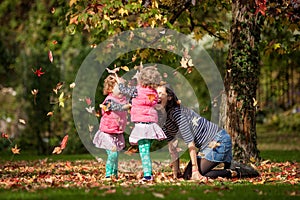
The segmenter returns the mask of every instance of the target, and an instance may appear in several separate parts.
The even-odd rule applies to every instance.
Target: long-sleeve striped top
[[[187,108],[181,107],[176,107],[168,111],[166,121],[163,127],[163,131],[167,136],[167,140],[169,141],[173,140],[176,135],[179,134],[179,138],[181,136],[185,143],[188,144],[193,141],[194,141],[196,147],[201,150],[208,146],[208,144],[212,141],[215,136],[221,129],[215,124],[202,117],[198,114],[192,110]]]

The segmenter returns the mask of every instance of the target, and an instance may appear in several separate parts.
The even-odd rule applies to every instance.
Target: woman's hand
[[[197,180],[205,182],[207,181],[207,178],[201,175],[199,171],[193,171],[192,174],[191,180]]]

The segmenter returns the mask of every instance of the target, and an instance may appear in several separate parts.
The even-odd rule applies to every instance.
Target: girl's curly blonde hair
[[[105,95],[107,95],[112,92],[114,87],[117,82],[116,77],[113,75],[109,75],[105,78],[104,82],[103,93]]]
[[[138,82],[144,87],[146,87],[155,88],[161,84],[162,79],[161,75],[158,71],[156,67],[157,66],[147,66],[149,67],[142,68],[139,73],[138,78]]]

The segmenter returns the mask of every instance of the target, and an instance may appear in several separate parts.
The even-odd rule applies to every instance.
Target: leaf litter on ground
[[[15,189],[24,189],[30,191],[34,191],[49,188],[100,188],[104,188],[107,193],[115,193],[114,186],[129,187],[141,184],[145,184],[140,182],[142,175],[141,161],[132,159],[130,160],[123,160],[119,161],[119,175],[118,179],[114,178],[110,180],[105,179],[105,161],[89,160],[67,161],[53,161],[47,158],[42,160],[28,161],[7,161],[1,163],[0,174],[0,188],[8,190]],[[297,185],[300,181],[300,175],[299,171],[300,167],[298,162],[279,162],[263,161],[256,167],[260,174],[260,177],[238,179],[240,178],[228,179],[224,178],[210,179],[205,183],[201,182],[197,184],[204,184],[214,186],[227,182],[233,184],[246,182],[253,185],[272,183]],[[169,161],[157,161],[153,160],[153,169],[154,181],[148,182],[145,186],[159,184],[168,184],[179,185],[192,182],[181,179],[174,179],[169,165]],[[153,195],[159,198],[164,198],[158,193]],[[181,163],[181,168],[185,167],[186,163]]]

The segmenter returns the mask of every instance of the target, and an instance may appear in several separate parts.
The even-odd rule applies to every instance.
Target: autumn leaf
[[[154,94],[147,94],[147,96],[151,103],[156,99],[156,95]]]
[[[5,133],[1,133],[1,137],[7,139],[8,139],[8,134]]]
[[[48,57],[51,63],[53,63],[53,55],[51,50],[49,50],[48,53]]]
[[[62,88],[63,84],[63,82],[58,82],[56,86],[55,87],[54,89],[53,87],[53,91],[56,95],[58,93],[58,89],[59,90]]]
[[[127,151],[124,152],[125,154],[130,156],[138,151],[138,150],[134,148],[131,146],[130,146]]]
[[[34,89],[32,90],[31,91],[31,92],[34,98],[34,103],[36,106],[36,98],[39,91],[38,89]]]
[[[58,44],[57,40],[53,40],[52,43],[54,45]]]
[[[94,107],[88,106],[90,107],[85,108],[88,113],[92,114],[94,110]]]
[[[126,66],[121,66],[121,69],[127,72],[129,71],[129,68]]]
[[[55,147],[53,151],[52,150],[52,154],[60,154],[62,151],[60,147]]]
[[[75,88],[76,85],[74,81],[73,84],[72,82],[69,86],[71,89]]]
[[[108,71],[108,73],[112,74],[116,74],[119,70],[121,68],[118,67],[113,69],[112,70],[108,68],[105,69]]]
[[[61,146],[60,147],[62,150],[65,149],[68,139],[68,135],[65,135],[61,143]]]
[[[52,154],[60,154],[61,153],[63,149],[65,149],[68,139],[68,135],[65,135],[61,142],[60,146],[54,148],[54,151],[53,149]]]
[[[53,116],[54,112],[52,111],[51,111],[47,113],[47,116]]]
[[[17,145],[16,143],[15,147],[11,148],[12,153],[15,154],[20,154],[20,150],[17,146]]]
[[[64,92],[62,92],[59,97],[58,100],[59,105],[60,107],[64,107],[64,99],[65,101],[64,96]]]
[[[35,72],[32,68],[34,75],[35,73],[38,77],[42,77],[40,76],[46,73],[44,72],[42,72],[42,68],[40,66],[40,68],[35,70]]]
[[[103,109],[104,112],[110,111],[109,110],[111,104],[109,103],[106,104],[108,105],[100,104],[100,108]]]
[[[128,10],[125,10],[122,6],[121,9],[118,10],[118,13],[121,14],[122,18],[124,15],[124,14],[128,15]]]
[[[20,123],[25,125],[26,123],[27,122],[23,119],[19,119],[19,121]]]
[[[87,97],[86,99],[85,97],[85,101],[87,105],[91,105],[92,101],[91,98]]]

